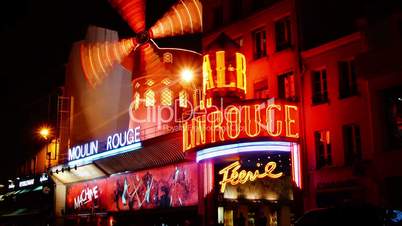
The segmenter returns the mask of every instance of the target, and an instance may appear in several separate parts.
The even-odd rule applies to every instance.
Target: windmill
[[[112,6],[117,9],[120,14],[134,32],[134,37],[113,41],[85,41],[80,46],[81,64],[86,80],[96,93],[96,87],[100,87],[108,76],[112,76],[114,67],[120,65],[133,75],[131,81],[132,99],[129,109],[130,117],[129,127],[132,128],[141,125],[143,140],[157,135],[156,131],[161,135],[169,132],[163,130],[160,118],[143,120],[136,120],[148,117],[149,107],[166,106],[172,107],[180,98],[180,108],[184,111],[188,107],[187,102],[196,101],[198,97],[194,94],[194,88],[178,79],[179,69],[183,64],[190,65],[199,71],[202,61],[201,54],[189,50],[173,48],[159,48],[156,43],[160,38],[174,37],[202,32],[202,6],[200,0],[179,0],[152,26],[147,29],[145,21],[145,14],[146,0],[109,0]],[[110,97],[111,93],[102,93],[102,94]],[[167,113],[162,112],[164,117]]]
[[[80,48],[81,56],[81,64],[86,78],[91,87],[95,87],[100,84],[110,73],[115,65],[120,64],[130,71],[134,68],[139,72],[140,76],[143,75],[157,74],[160,69],[159,63],[161,58],[158,54],[159,48],[154,40],[164,38],[196,33],[202,31],[202,6],[200,0],[180,0],[169,9],[154,25],[147,30],[145,20],[145,8],[146,4],[145,0],[110,0],[110,2],[119,12],[124,19],[135,33],[134,37],[113,42],[91,42],[83,43]],[[169,55],[163,57],[169,58]]]

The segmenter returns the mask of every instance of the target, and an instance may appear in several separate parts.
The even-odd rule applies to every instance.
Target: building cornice
[[[311,49],[302,52],[302,58],[307,59],[305,58],[310,58],[315,56],[332,50],[351,43],[354,42],[362,40],[362,36],[361,32],[356,32],[349,35],[340,38]]]

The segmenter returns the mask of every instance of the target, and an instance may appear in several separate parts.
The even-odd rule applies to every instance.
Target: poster
[[[141,209],[167,208],[172,207],[191,206],[197,204],[198,199],[197,167],[196,163],[182,163],[159,168],[140,171],[131,173],[114,175],[107,178],[73,184],[67,187],[67,192],[66,205],[67,213],[88,212],[94,211],[98,212],[111,211],[133,211]]]

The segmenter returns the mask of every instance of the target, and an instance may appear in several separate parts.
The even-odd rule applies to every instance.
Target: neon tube
[[[207,159],[223,156],[237,154],[241,153],[256,152],[291,152],[291,148],[292,142],[277,142],[267,141],[265,142],[249,142],[234,144],[225,145],[204,149],[198,152],[197,151],[196,160],[198,162]]]
[[[142,146],[141,142],[138,142],[133,144],[115,149],[99,153],[82,159],[75,160],[68,162],[68,166],[72,167],[76,166],[80,166],[88,164],[93,162],[94,161],[105,158],[133,151],[141,148]]]

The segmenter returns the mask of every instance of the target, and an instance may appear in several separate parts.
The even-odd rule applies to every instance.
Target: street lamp
[[[180,74],[183,81],[188,82],[192,81],[194,76],[194,72],[190,69],[188,68],[184,68],[181,72]]]
[[[49,138],[51,130],[50,132],[50,128],[49,128],[45,126],[39,129],[39,135],[46,140]]]
[[[38,133],[41,139],[45,140],[46,150],[46,157],[48,161],[48,167],[50,167],[51,161],[51,152],[49,152],[49,139],[51,143],[52,142],[51,139],[53,139],[52,129],[48,126],[43,126],[38,129]],[[35,163],[34,167],[36,171],[36,169],[37,155],[35,155]],[[56,143],[54,144],[56,145]],[[56,146],[54,147],[56,148]]]

